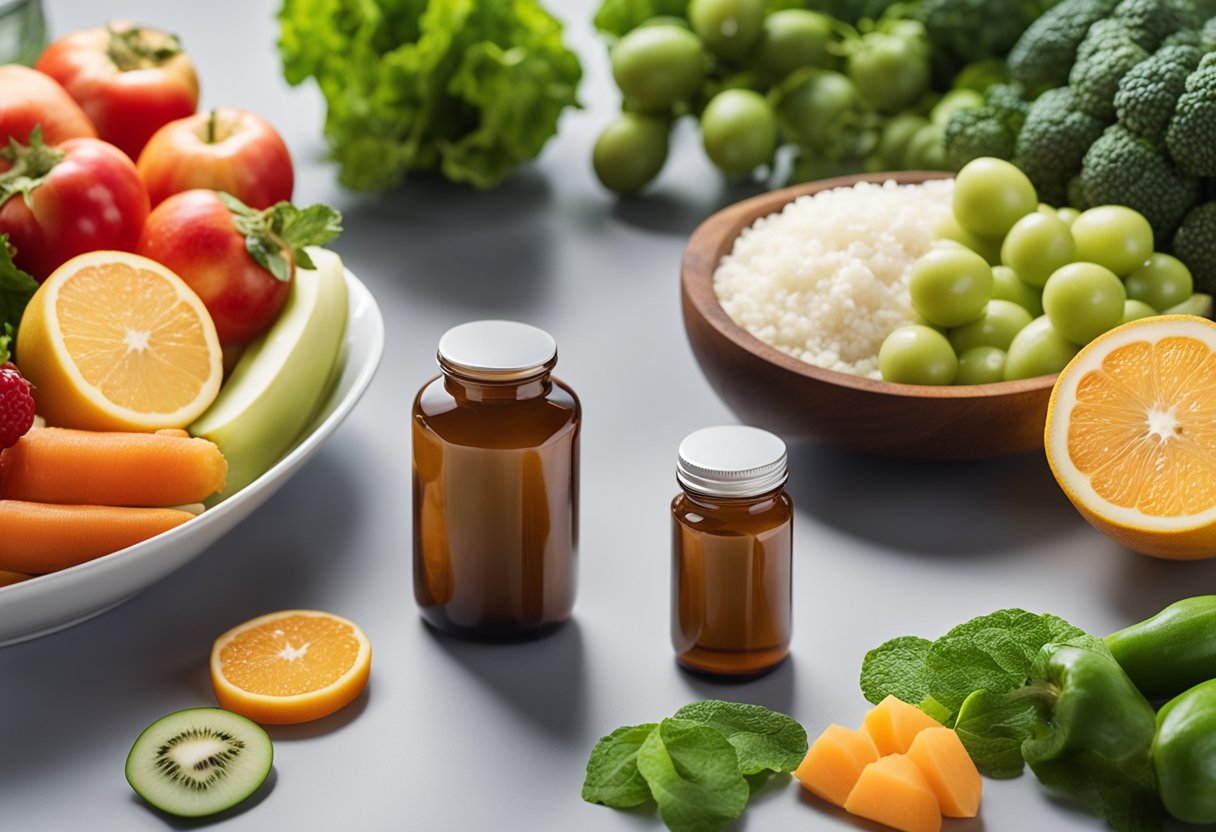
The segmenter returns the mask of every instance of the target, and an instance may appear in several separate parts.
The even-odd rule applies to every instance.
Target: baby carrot
[[[39,574],[66,568],[117,551],[166,531],[192,519],[192,513],[172,509],[50,504],[0,499],[0,570]]]
[[[227,463],[218,448],[209,440],[190,438],[180,430],[157,433],[97,432],[57,428],[41,428],[28,433],[0,455],[0,499],[80,505],[166,507],[200,502],[223,488],[227,472]]]

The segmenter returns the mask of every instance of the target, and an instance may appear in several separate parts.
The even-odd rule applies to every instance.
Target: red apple
[[[264,332],[277,317],[288,299],[295,267],[313,268],[304,246],[323,244],[340,233],[340,214],[327,206],[315,205],[301,210],[284,201],[259,212],[227,194],[195,189],[170,196],[149,213],[135,251],[170,268],[198,294],[213,319],[221,345],[227,348],[246,343]]]
[[[203,112],[165,124],[153,135],[139,156],[137,165],[154,207],[174,194],[193,189],[207,189],[228,192],[252,208],[263,209],[281,201],[290,201],[294,184],[293,164],[287,147],[273,127],[259,116],[241,109],[226,107]]]

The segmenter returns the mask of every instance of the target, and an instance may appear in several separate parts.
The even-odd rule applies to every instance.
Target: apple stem
[[[208,144],[214,144],[217,140],[217,133],[218,111],[215,107],[210,112],[207,125],[207,135],[206,140]]]

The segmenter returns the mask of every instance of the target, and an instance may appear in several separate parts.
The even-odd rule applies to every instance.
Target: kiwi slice
[[[257,790],[269,773],[273,758],[272,744],[268,735],[259,725],[240,715],[217,708],[195,708],[178,711],[161,718],[144,730],[136,740],[127,758],[125,772],[128,781],[137,794],[154,807],[176,816],[199,817],[214,814],[238,804]]]

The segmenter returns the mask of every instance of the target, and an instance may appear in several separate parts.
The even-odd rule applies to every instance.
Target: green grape
[[[761,34],[765,10],[765,0],[690,0],[687,9],[687,15],[693,29],[710,51],[723,58],[736,59],[745,56],[757,42]]]
[[[1056,332],[1075,344],[1084,345],[1120,322],[1124,312],[1124,302],[1128,298],[1123,284],[1111,270],[1093,263],[1081,262],[1067,265],[1052,274],[1043,289],[1043,307]]]
[[[992,298],[1011,301],[1021,306],[1029,312],[1032,318],[1043,314],[1041,295],[1041,290],[1028,284],[1021,280],[1013,269],[1007,266],[994,266],[992,269],[994,282]]]
[[[1037,210],[1038,199],[1033,185],[1025,174],[1010,162],[990,157],[981,157],[968,163],[957,174],[953,199],[953,210],[956,221],[965,229],[982,237],[1003,238],[1017,221],[1024,216]]]
[[[989,301],[981,317],[976,320],[953,329],[949,333],[949,339],[956,352],[960,355],[976,347],[991,346],[1006,351],[1018,332],[1031,322],[1033,318],[1027,310],[1016,303],[1006,300],[994,299]]]
[[[673,105],[696,94],[704,79],[705,54],[701,42],[696,35],[686,29],[669,24],[639,27],[626,34],[611,51],[611,62],[614,79],[628,102],[645,111],[660,112],[669,110]]]
[[[934,235],[940,240],[951,240],[959,243],[984,258],[990,265],[995,266],[1000,264],[1000,256],[1001,240],[978,236],[963,228],[951,214],[944,218],[938,226]]]
[[[601,183],[612,191],[624,194],[636,193],[656,177],[667,160],[669,125],[666,120],[639,113],[623,112],[599,136],[593,150],[593,167]]]
[[[955,385],[987,384],[1003,381],[1006,361],[1006,351],[990,346],[977,346],[963,353],[959,358],[958,370],[954,380]]]
[[[1127,323],[1131,321],[1154,316],[1159,314],[1157,310],[1142,301],[1129,298],[1125,301],[1123,315],[1119,323]]]
[[[758,166],[771,162],[776,149],[778,129],[775,113],[764,97],[750,90],[728,89],[717,94],[707,105],[701,116],[702,139],[707,154],[713,163],[728,176],[741,176],[749,173]]]
[[[1080,211],[1075,208],[1066,206],[1056,209],[1057,216],[1071,228],[1076,219],[1080,216]]]
[[[794,71],[803,67],[831,68],[835,62],[829,47],[833,39],[833,20],[826,15],[803,9],[786,9],[773,12],[764,18],[760,40],[755,56],[756,68],[772,82],[778,83]]]
[[[1094,263],[1105,267],[1120,277],[1125,277],[1141,266],[1153,252],[1154,245],[1152,228],[1146,219],[1136,211],[1123,206],[1106,205],[1085,210],[1074,221],[1071,229],[1076,245],[1076,256],[1079,261]]]
[[[1076,247],[1068,226],[1053,211],[1049,213],[1037,212],[1028,214],[1016,222],[1010,230],[1001,247],[1002,262],[1013,269],[1024,282],[1041,288],[1054,271],[1074,261],[1076,252]]]
[[[954,351],[946,337],[935,329],[918,325],[908,325],[896,329],[884,340],[879,353],[879,368],[883,379],[891,382],[928,385],[951,385],[958,369],[958,361]]]
[[[1165,309],[1181,303],[1191,296],[1193,289],[1193,279],[1190,270],[1178,259],[1166,254],[1155,252],[1149,256],[1142,265],[1126,277],[1124,281],[1128,298],[1139,300],[1157,309]]]
[[[1004,378],[1010,380],[1027,378],[1056,373],[1063,369],[1078,351],[1079,347],[1056,332],[1049,318],[1045,315],[1035,319],[1015,336],[1006,355]]]
[[[1202,293],[1194,293],[1186,300],[1170,308],[1163,310],[1161,314],[1183,314],[1194,315],[1211,318],[1213,313],[1213,299],[1210,294]]]
[[[933,248],[913,265],[909,286],[912,304],[916,311],[932,324],[943,327],[954,327],[974,321],[981,316],[991,296],[993,281],[991,268],[983,258],[971,251],[960,248]]]

